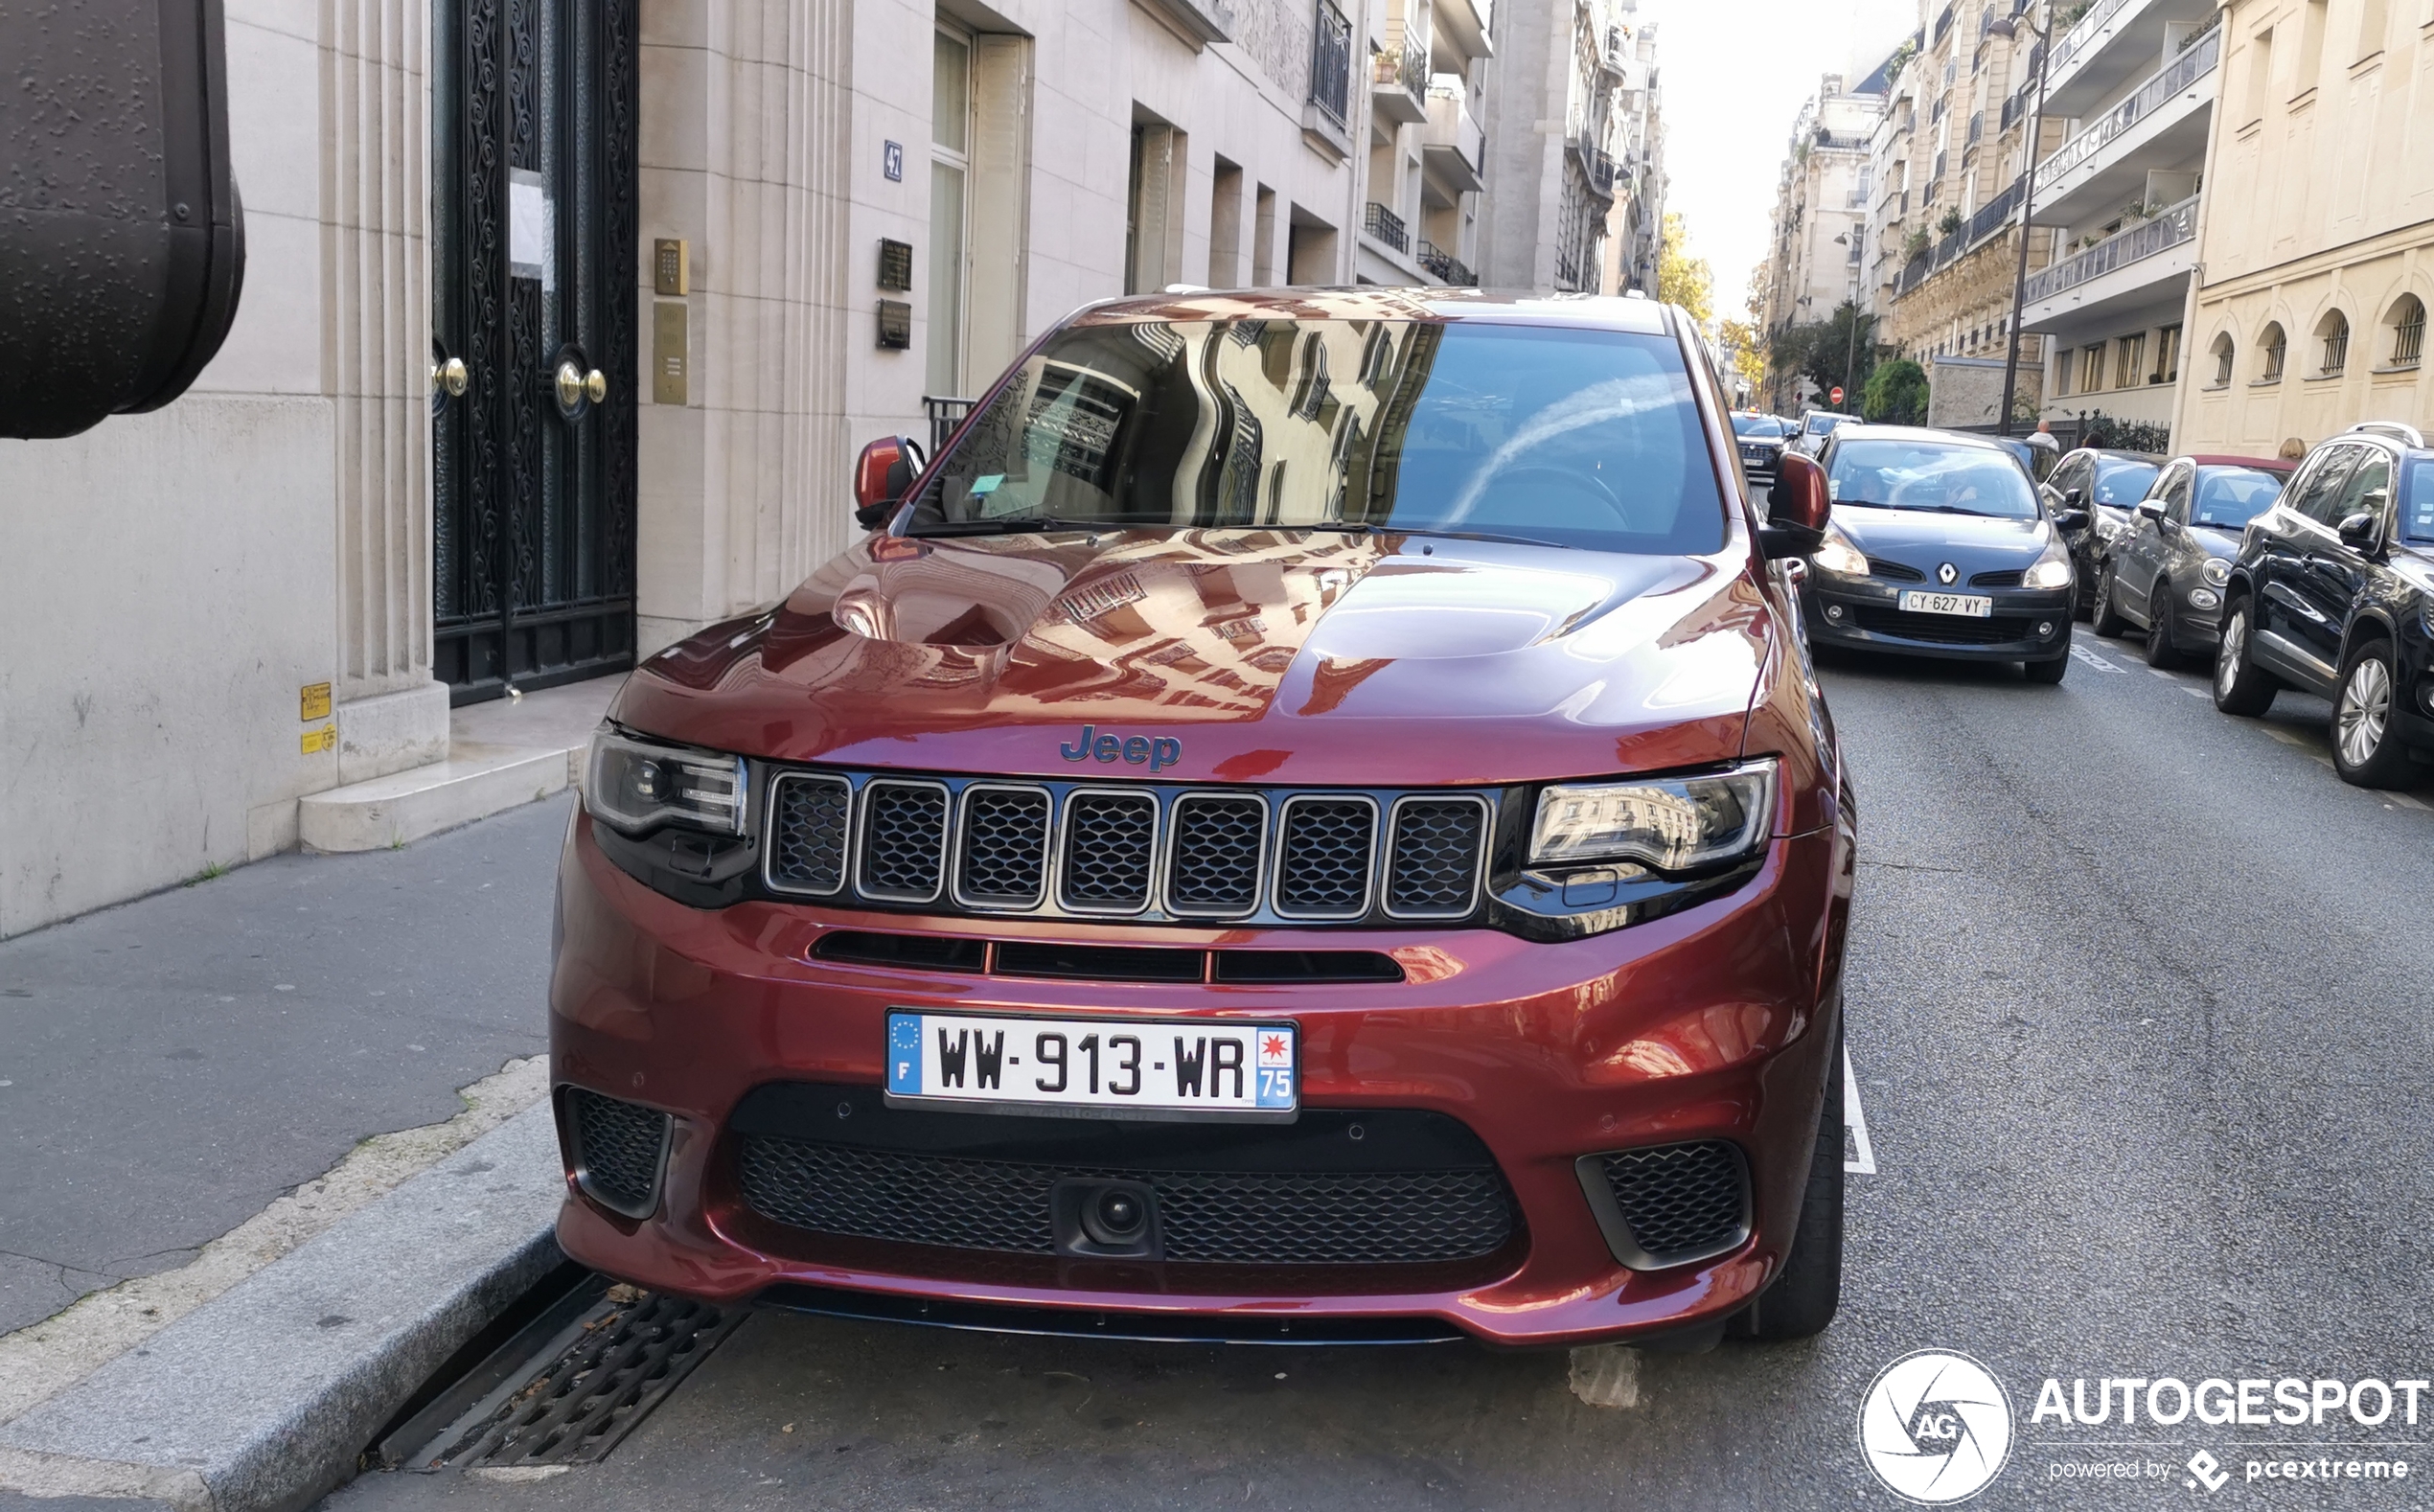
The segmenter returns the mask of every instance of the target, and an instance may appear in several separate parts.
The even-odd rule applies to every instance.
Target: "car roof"
[[[2109,447],[2078,447],[2070,455],[2088,454],[2107,459],[2163,466],[2169,459],[2159,454]]]
[[[2199,467],[2239,467],[2271,472],[2286,477],[2296,470],[2298,463],[2295,459],[2260,458],[2227,454],[2187,454],[2175,460],[2188,461]]]
[[[2009,457],[2010,453],[1994,438],[1930,427],[1862,424],[1848,424],[1837,429],[1837,442],[1851,442],[1872,440],[1929,442],[1991,452]]]
[[[1080,326],[1157,321],[1290,320],[1373,320],[1522,323],[1661,335],[1672,332],[1667,306],[1645,298],[1479,290],[1468,287],[1291,287],[1228,290],[1193,289],[1103,301],[1081,308],[1067,322]]]

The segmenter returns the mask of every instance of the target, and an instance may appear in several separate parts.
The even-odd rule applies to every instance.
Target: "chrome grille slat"
[[[1246,915],[1258,909],[1261,895],[1268,827],[1268,804],[1261,794],[1185,793],[1175,799],[1170,826],[1165,894],[1167,910],[1179,916],[1220,918]]]
[[[1279,916],[1300,919],[1354,919],[1368,912],[1378,828],[1378,807],[1366,795],[1298,794],[1286,800],[1280,815],[1274,906]]]
[[[939,897],[944,882],[949,790],[940,782],[899,779],[872,779],[861,788],[860,844],[855,887],[865,897],[892,902],[928,903]]]
[[[1483,865],[1489,809],[1484,800],[1474,795],[1407,795],[1395,801],[1389,825],[1385,908],[1393,918],[1412,919],[1466,917],[1476,907],[1479,883]]]
[[[1027,910],[1044,901],[1052,799],[1044,787],[976,782],[963,790],[958,820],[953,900],[972,908]]]
[[[1138,790],[1085,789],[1068,793],[1064,806],[1058,870],[1060,905],[1074,912],[1130,915],[1145,911],[1150,905],[1160,806],[1155,793]]]

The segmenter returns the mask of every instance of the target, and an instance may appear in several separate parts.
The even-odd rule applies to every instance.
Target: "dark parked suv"
[[[2434,453],[2413,426],[2373,422],[2331,439],[2310,451],[2276,507],[2250,523],[2228,580],[2214,689],[2217,707],[2234,716],[2262,714],[2281,688],[2291,687],[2333,700],[2332,753],[2337,771],[2348,781],[2376,789],[2407,785],[2416,777],[2411,758],[2434,760]]]
[[[2051,511],[2057,515],[2074,509],[2087,512],[2088,522],[2063,533],[2078,571],[2077,611],[2087,615],[2094,607],[2097,580],[2111,550],[2129,541],[2139,524],[2136,507],[2147,496],[2167,459],[2147,453],[2083,447],[2063,456],[2040,488]]]

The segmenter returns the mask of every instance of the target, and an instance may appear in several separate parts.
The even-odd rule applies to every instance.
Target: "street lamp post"
[[[1857,304],[1858,282],[1855,265],[1851,292],[1848,302],[1846,380],[1844,387],[1845,402],[1848,403],[1855,399],[1855,355],[1857,321],[1860,315]],[[1834,244],[1847,247],[1851,245],[1850,235],[1847,233],[1833,238]]]
[[[2051,23],[2041,30],[2021,16],[2006,16],[1992,22],[1990,31],[2010,40],[2024,28],[2035,38],[2036,96],[2032,116],[2025,141],[2025,159],[2014,296],[2009,327],[2009,341],[1998,436],[2011,436],[2020,354],[2032,213],[2051,50]]]

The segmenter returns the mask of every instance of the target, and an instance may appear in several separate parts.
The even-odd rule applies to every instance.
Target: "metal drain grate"
[[[679,1384],[683,1377],[742,1322],[746,1311],[617,1287],[584,1319],[574,1340],[545,1366],[454,1438],[433,1461],[467,1469],[587,1464],[600,1460]]]

